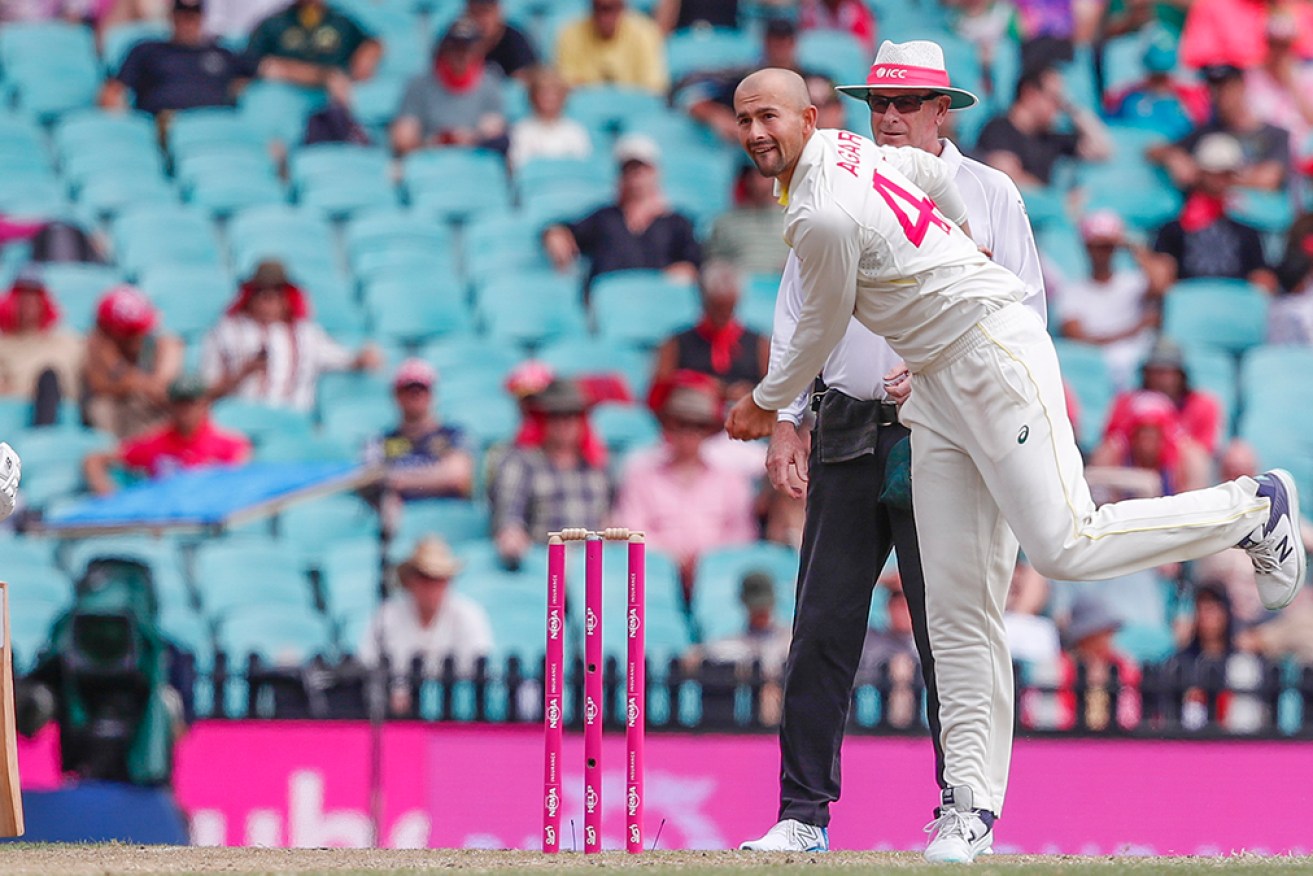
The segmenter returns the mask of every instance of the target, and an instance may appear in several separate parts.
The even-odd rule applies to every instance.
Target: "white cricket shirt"
[[[1046,297],[1037,248],[1021,195],[1011,178],[996,169],[962,155],[953,142],[942,138],[940,158],[948,167],[966,206],[969,223],[975,243],[990,250],[994,262],[1018,275],[1026,289],[1024,301],[1047,323]],[[821,373],[826,384],[858,400],[886,398],[881,378],[901,361],[885,341],[852,318],[848,330],[828,358]],[[771,343],[772,363],[782,357],[795,328],[803,299],[797,256],[791,253],[785,267],[776,301]],[[797,425],[806,411],[810,395],[806,390],[778,416]]]
[[[777,358],[773,353],[770,371],[752,393],[757,405],[768,410],[782,410],[806,389],[844,335],[852,318],[883,337],[914,373],[922,368],[984,316],[1025,298],[1025,288],[1016,275],[987,259],[959,226],[967,212],[947,164],[921,149],[882,147],[850,131],[817,130],[804,147],[785,197],[785,239],[796,255],[803,298],[793,336]]]

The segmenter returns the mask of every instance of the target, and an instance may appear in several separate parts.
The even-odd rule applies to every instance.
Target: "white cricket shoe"
[[[976,812],[970,809],[942,808],[938,817],[926,826],[925,831],[934,834],[928,844],[924,854],[925,860],[931,863],[970,863],[978,856],[992,853],[993,833]]]
[[[1268,498],[1270,502],[1269,519],[1237,545],[1248,553],[1255,569],[1255,579],[1261,600],[1267,609],[1274,611],[1289,605],[1299,591],[1304,579],[1307,561],[1300,530],[1299,498],[1293,477],[1285,469],[1274,469],[1257,476],[1258,496]]]
[[[765,851],[828,852],[829,848],[828,832],[826,828],[809,825],[793,819],[786,819],[778,822],[762,838],[741,843],[740,850]]]

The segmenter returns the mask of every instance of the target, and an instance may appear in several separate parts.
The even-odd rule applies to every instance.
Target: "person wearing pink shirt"
[[[1196,69],[1211,64],[1229,64],[1243,69],[1255,67],[1263,62],[1267,54],[1267,22],[1270,15],[1279,10],[1292,16],[1296,24],[1297,33],[1293,41],[1296,54],[1305,59],[1313,58],[1313,7],[1303,3],[1284,3],[1277,0],[1197,0],[1190,6],[1181,36],[1180,53],[1183,64]]]
[[[716,394],[699,387],[677,386],[659,407],[663,441],[656,447],[635,453],[623,471],[614,520],[646,533],[648,545],[672,555],[678,562],[686,594],[690,589],[698,557],[708,549],[754,541],[757,533],[753,515],[753,486],[750,477],[740,469],[715,462],[704,453],[705,442],[724,428],[720,399]]]

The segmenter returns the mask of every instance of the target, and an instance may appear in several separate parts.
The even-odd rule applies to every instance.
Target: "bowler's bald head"
[[[806,83],[802,76],[793,71],[781,68],[766,68],[748,75],[735,90],[735,106],[743,99],[752,98],[771,103],[781,108],[800,112],[810,106],[811,102]]]

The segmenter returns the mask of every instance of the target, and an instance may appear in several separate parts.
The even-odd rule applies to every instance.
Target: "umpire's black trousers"
[[[892,548],[896,548],[899,570],[910,613],[928,699],[927,711],[935,752],[937,782],[944,785],[937,698],[926,624],[925,589],[914,521],[912,512],[880,501],[890,452],[909,432],[899,424],[880,425],[893,411],[875,402],[858,402],[832,389],[826,393],[817,416],[810,457],[810,473],[792,642],[785,670],[783,714],[780,733],[782,767],[780,819],[793,819],[816,826],[828,826],[830,803],[840,797],[840,748],[849,714],[854,680],[863,647],[873,589]]]

